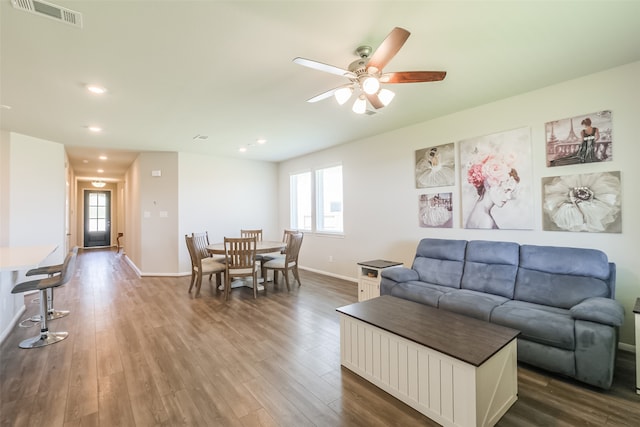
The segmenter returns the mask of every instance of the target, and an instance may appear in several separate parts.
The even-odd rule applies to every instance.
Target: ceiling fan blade
[[[407,72],[391,72],[383,74],[380,79],[381,83],[414,83],[425,82],[440,81],[444,79],[447,73],[443,71],[409,71]]]
[[[316,61],[299,57],[293,59],[294,63],[307,67],[321,71],[337,75],[351,78],[355,78],[356,76],[353,72],[334,66],[326,64]]]
[[[366,94],[365,92],[365,95],[370,104],[376,109],[379,109],[384,107],[384,105],[380,100],[377,94]]]
[[[386,65],[397,53],[407,40],[411,32],[399,27],[395,27],[384,40],[372,55],[369,60],[367,66],[368,73],[376,73],[381,71]]]
[[[338,90],[345,87],[353,87],[353,84],[346,84],[329,90],[319,94],[307,100],[308,103],[314,103],[328,98],[332,96]]]

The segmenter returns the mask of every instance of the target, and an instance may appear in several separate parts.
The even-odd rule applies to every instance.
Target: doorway
[[[111,246],[111,191],[103,191],[87,190],[84,195],[84,247]]]

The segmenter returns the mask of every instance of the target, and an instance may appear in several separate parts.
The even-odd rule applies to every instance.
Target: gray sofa
[[[382,270],[380,293],[411,300],[516,329],[521,331],[518,341],[518,360],[607,390],[612,383],[619,328],[623,323],[624,309],[615,299],[615,264],[608,261],[606,254],[598,250],[563,247],[524,245],[511,242],[451,240],[426,238],[419,242],[412,268],[402,267]]]

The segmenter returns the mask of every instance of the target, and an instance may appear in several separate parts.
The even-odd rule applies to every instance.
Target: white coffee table
[[[341,340],[341,364],[435,421],[445,426],[493,426],[517,400],[517,337],[519,331],[391,296],[383,296],[339,308]]]

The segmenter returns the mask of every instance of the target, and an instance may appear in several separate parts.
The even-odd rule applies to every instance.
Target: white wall
[[[0,198],[2,202],[1,214],[2,220],[0,244],[7,246],[32,246],[55,245],[59,248],[43,262],[42,265],[62,263],[65,253],[65,155],[63,145],[56,143],[14,133],[2,132],[0,149],[2,153],[0,160],[2,166],[0,176],[2,180]],[[13,283],[24,280],[24,271],[15,276],[3,273],[0,283],[0,338],[5,336],[16,317],[24,308],[24,298],[22,294],[14,295],[10,293]]]
[[[300,255],[301,265],[335,275],[355,278],[356,262],[368,259],[383,258],[411,264],[418,240],[425,237],[516,241],[522,243],[582,247],[601,249],[617,264],[617,299],[625,306],[626,316],[621,335],[622,343],[634,343],[632,306],[640,294],[640,265],[637,260],[639,252],[640,224],[636,219],[640,208],[640,169],[638,165],[640,146],[636,121],[640,115],[640,62],[631,64],[475,108],[281,163],[279,169],[279,227],[289,226],[289,174],[337,162],[343,163],[344,184],[345,236],[341,238],[307,234]],[[419,228],[418,223],[418,195],[440,189],[415,189],[414,166],[415,150],[516,128],[524,126],[531,128],[534,202],[534,230],[468,230],[462,228],[459,209],[455,213],[454,229]],[[554,232],[542,231],[541,196],[541,177],[577,174],[620,170],[622,182],[622,234]],[[606,109],[613,111],[613,160],[609,162],[546,168],[544,123]],[[459,175],[452,193],[459,207]],[[451,191],[451,187],[443,187],[441,191]],[[328,262],[330,255],[335,262]]]
[[[277,225],[277,165],[265,162],[209,156],[189,153],[179,153],[179,225],[180,271],[186,273],[190,271],[190,262],[183,235],[195,232],[208,231],[211,243],[221,242],[224,237],[239,237],[240,228],[262,228],[264,240],[281,240],[282,230]]]
[[[164,152],[145,152],[138,155],[139,167],[139,191],[140,209],[138,213],[141,225],[140,238],[141,261],[138,266],[143,274],[147,275],[166,274],[175,274],[178,270],[178,218],[179,214],[178,199],[178,153]],[[160,176],[152,176],[153,171],[159,171]]]

